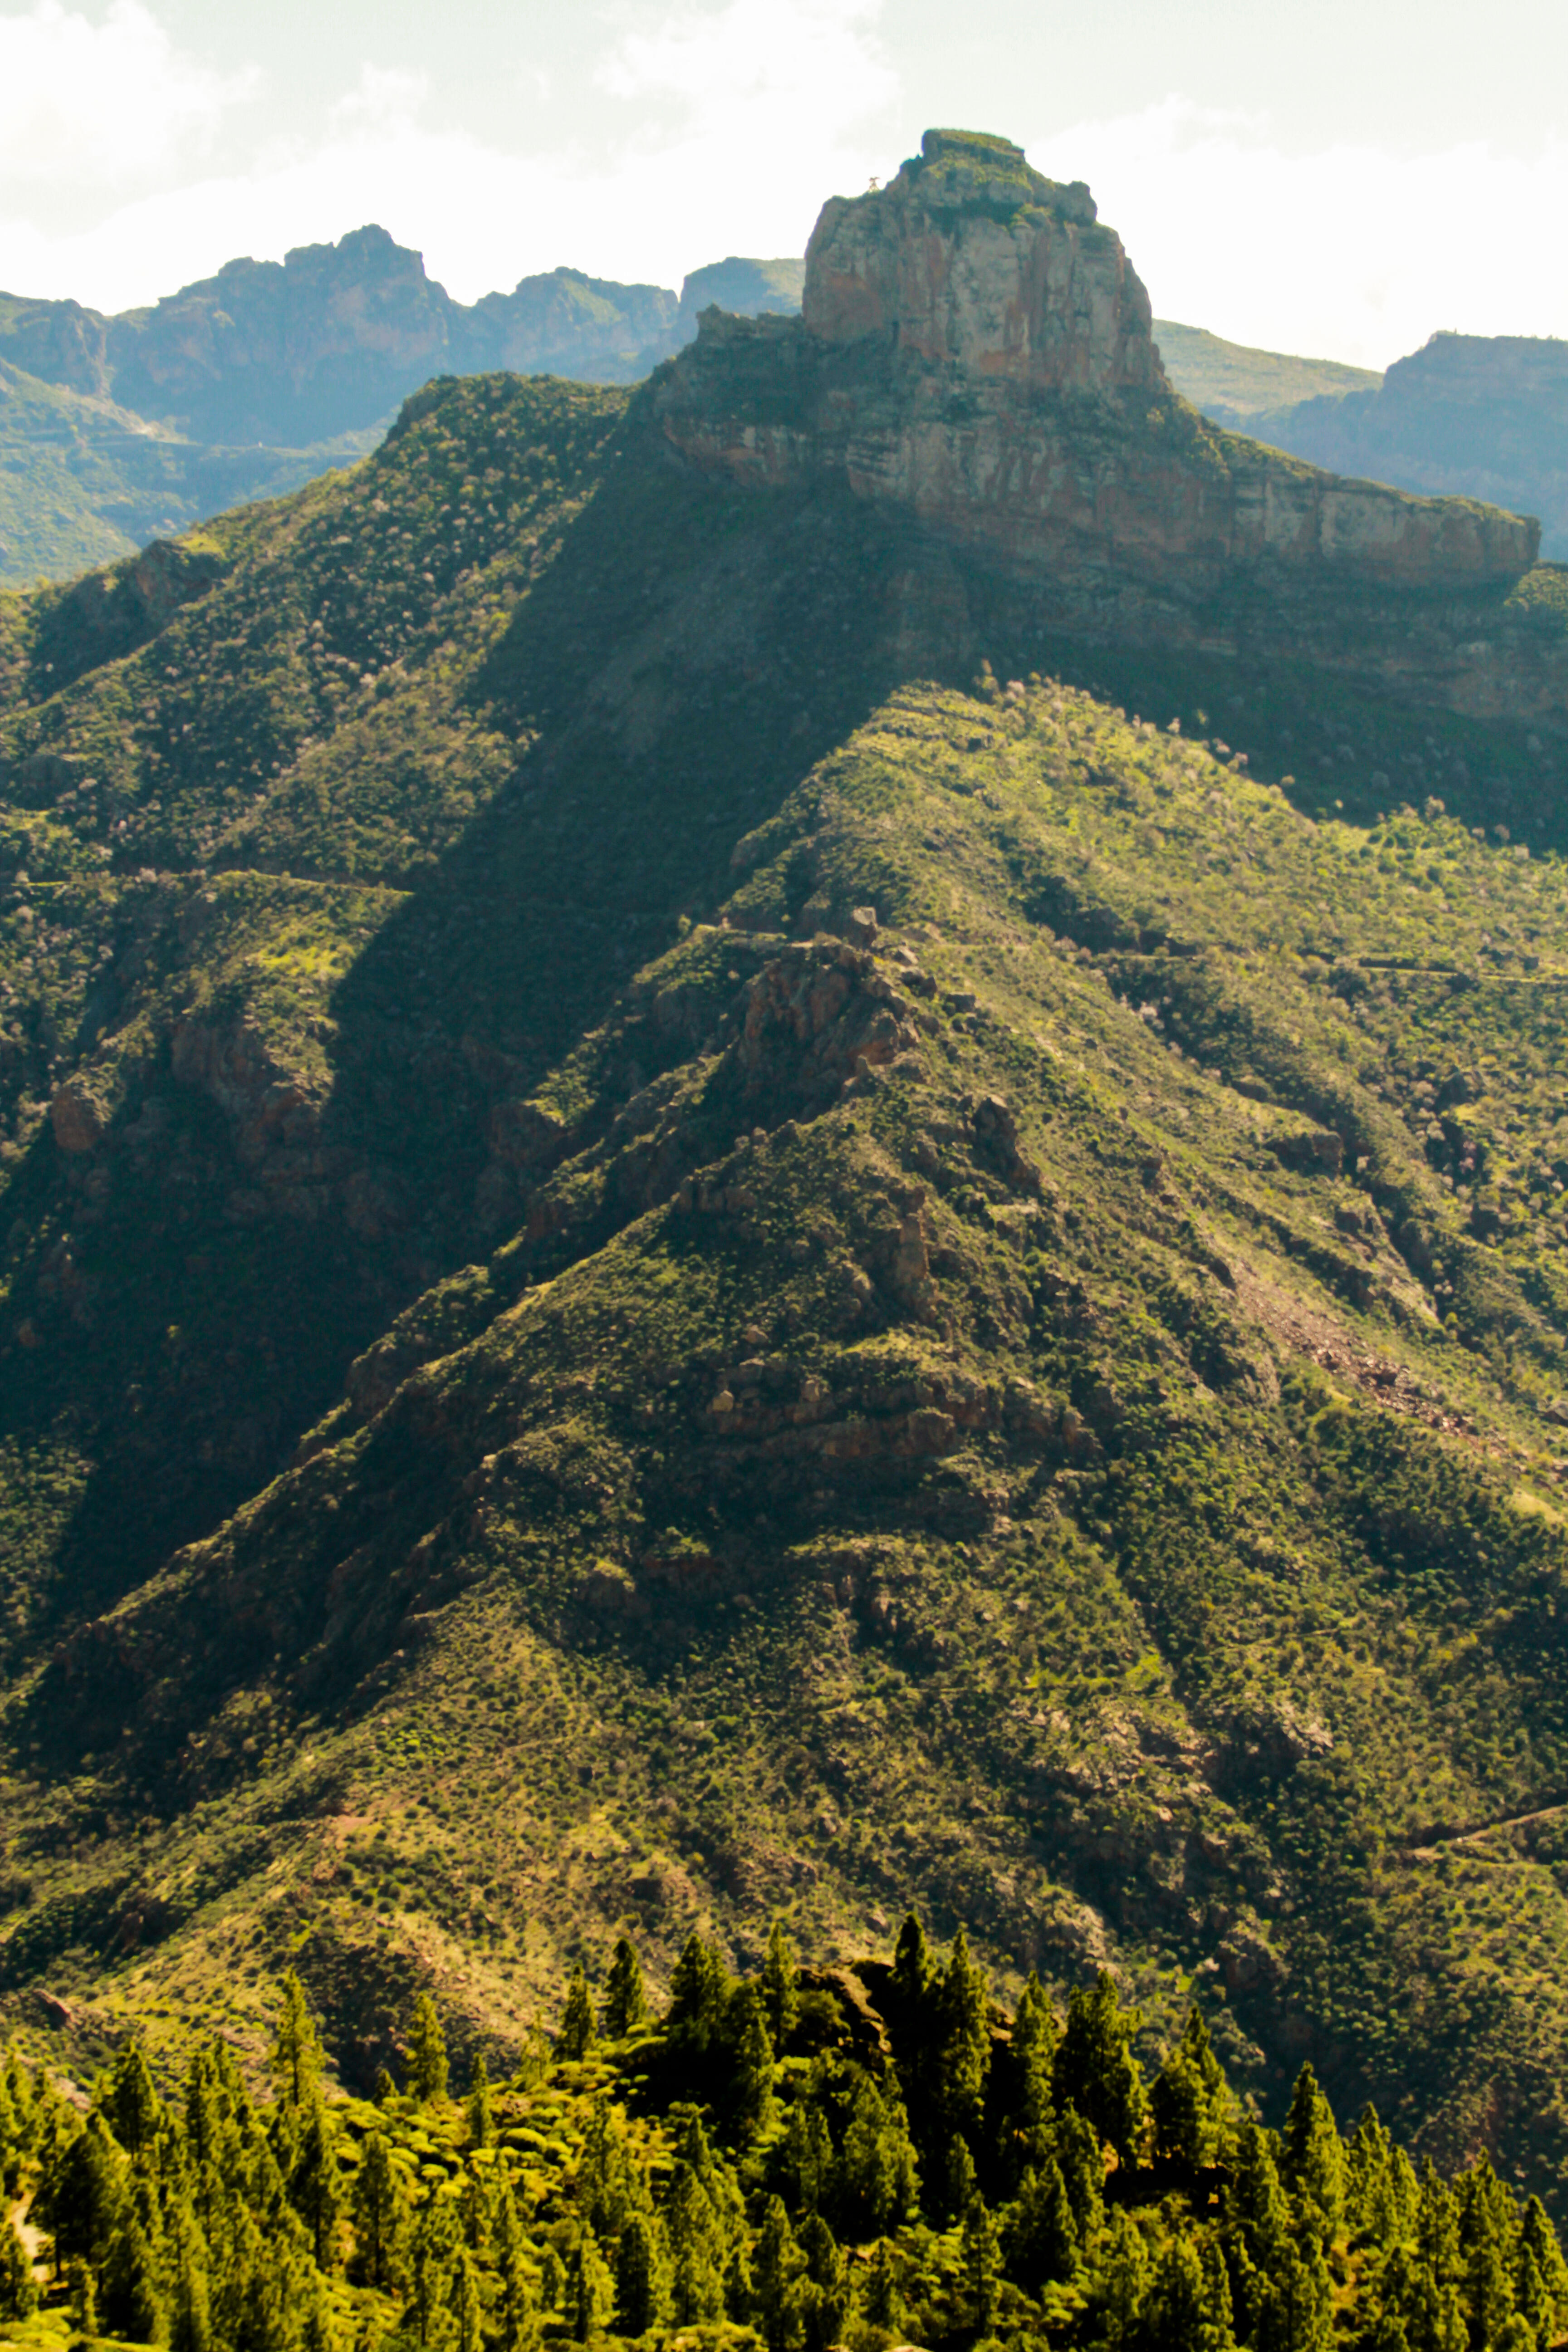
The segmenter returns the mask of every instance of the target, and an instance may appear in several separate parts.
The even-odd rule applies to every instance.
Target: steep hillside
[[[1105,626],[1137,572],[1106,570],[1100,630],[1068,632],[1018,545],[998,553],[983,513],[888,495],[887,476],[730,469],[736,411],[700,400],[822,358],[808,325],[716,326],[642,394],[496,377],[433,385],[364,466],[77,584],[0,603],[5,1236],[0,1384],[7,1552],[5,2000],[78,2068],[149,2016],[172,2044],[213,2011],[249,2032],[281,1956],[297,1958],[351,2079],[367,2084],[413,1986],[435,1982],[466,2038],[519,2050],[564,1966],[632,1926],[661,1974],[695,1927],[748,1962],[781,1907],[824,1953],[884,1948],[905,1904],[971,1930],[1003,1984],[1120,1969],[1158,2044],[1201,1986],[1226,2065],[1275,2112],[1308,2055],[1345,2106],[1371,2091],[1416,2145],[1559,2193],[1568,1899],[1568,1723],[1561,1667],[1568,1150],[1561,1123],[1568,772],[1549,725],[1442,709],[1343,649],[1488,620],[1497,688],[1555,677],[1568,596],[1552,566],[1478,583],[1296,558],[1318,635],[1287,651],[1265,627],[1183,643]],[[1121,251],[1071,193],[1009,215],[1013,252],[1066,233],[1098,270]],[[1511,545],[1508,519],[1390,505],[1387,543]],[[923,358],[860,382],[879,433],[932,397]],[[1047,412],[1103,465],[1124,428],[1110,394]],[[1179,416],[1183,467],[1268,467]],[[1149,407],[1130,293],[1121,365]]]
[[[374,2102],[330,2095],[319,2034],[296,1974],[280,1985],[266,2064],[244,2067],[221,2032],[207,2038],[180,2076],[124,2044],[85,2118],[12,2053],[4,2076],[4,2149],[11,2209],[0,2221],[0,2318],[9,2340],[49,2352],[74,2340],[263,2342],[279,2352],[370,2339],[536,2352],[540,2344],[694,2342],[784,2352],[1002,2344],[1234,2350],[1237,2344],[1443,2336],[1545,2352],[1568,2306],[1568,2267],[1543,2207],[1518,2200],[1484,2158],[1450,2179],[1412,2161],[1372,2112],[1343,2135],[1310,2067],[1302,2069],[1279,2135],[1240,2109],[1194,2006],[1151,2082],[1128,2044],[1140,2024],[1108,1975],[1072,1994],[1064,2020],[1032,1978],[1013,2014],[995,2004],[962,1933],[942,1960],[911,1914],[893,1961],[806,1966],[776,1927],[763,1967],[737,1980],[715,1949],[689,1937],[663,2016],[653,2020],[634,1948],[620,1940],[597,2002],[581,1969],[574,1970],[552,2052],[542,2035],[510,2080],[492,2084],[480,2049],[458,2097],[438,2011],[425,1996],[408,2019],[404,2091],[384,2072]],[[39,2237],[55,2259],[29,2263]]]
[[[154,425],[108,399],[51,384],[0,360],[0,586],[26,587],[48,579],[68,579],[94,563],[108,562],[157,538],[177,534],[200,518],[247,499],[286,493],[322,472],[356,461],[382,438],[382,425],[307,449],[212,446]]]
[[[1316,464],[1372,477],[1409,490],[1483,498],[1542,520],[1543,552],[1561,561],[1568,554],[1568,342],[1542,338],[1484,338],[1445,332],[1390,368],[1380,387],[1329,396],[1293,395],[1258,405],[1246,429]]]
[[[1217,422],[1248,430],[1250,419],[1316,398],[1337,398],[1351,392],[1374,393],[1382,380],[1376,372],[1337,362],[1305,358],[1235,344],[1205,330],[1156,319],[1152,329],[1170,380],[1184,397]]]
[[[373,226],[330,245],[296,249],[280,264],[240,260],[145,310],[108,318],[75,304],[0,296],[0,588],[65,577],[247,500],[279,495],[374,448],[403,398],[434,375],[507,369],[593,382],[634,382],[696,333],[699,312],[712,302],[742,315],[798,311],[803,263],[730,258],[690,274],[680,291],[617,284],[561,268],[463,307],[426,276],[422,258]]]

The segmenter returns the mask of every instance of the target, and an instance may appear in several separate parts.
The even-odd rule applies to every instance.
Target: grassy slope
[[[43,578],[68,578],[91,565],[104,563],[128,551],[132,542],[102,510],[105,489],[112,489],[111,469],[92,460],[82,429],[100,421],[107,407],[7,367],[0,371],[0,587],[25,587]]]
[[[1272,2099],[1305,2053],[1448,2154],[1485,2139],[1542,2180],[1556,2161],[1564,1940],[1558,1818],[1470,1833],[1568,1795],[1554,1624],[1563,1570],[1553,1404],[1563,1380],[1562,776],[1521,739],[1337,700],[1306,680],[1091,670],[1102,688],[898,683],[868,594],[886,554],[866,516],[698,493],[640,460],[617,394],[479,381],[434,394],[360,473],[220,527],[226,577],[142,649],[54,690],[81,645],[63,599],[6,614],[7,756],[65,760],[7,819],[30,876],[7,915],[11,1252],[1,1386],[15,1558],[5,1986],[46,1984],[78,2005],[81,2054],[147,2012],[170,2037],[216,2009],[243,2028],[285,1948],[367,2064],[410,1982],[434,1976],[487,2034],[517,2037],[577,1945],[595,1952],[623,1919],[666,1954],[696,1920],[750,1952],[771,1908],[793,1906],[819,1949],[875,1940],[905,1900],[973,1925],[997,1967],[1071,1975],[1112,1954],[1163,2029],[1194,1979],[1223,1992],[1226,2061]],[[61,1156],[39,1126],[47,1086],[69,1074],[109,1128],[97,1151]],[[1469,831],[1504,803],[1538,853]],[[875,959],[840,943],[861,906],[881,918]],[[1332,1129],[1346,1173],[1291,1139]]]
[[[1207,331],[1164,320],[1155,320],[1153,332],[1172,383],[1203,411],[1234,423],[1310,398],[1374,388],[1382,379],[1377,373],[1346,363],[1287,355],[1231,343]]]
[[[26,588],[42,580],[68,581],[92,564],[104,564],[155,537],[177,533],[219,508],[288,492],[320,473],[350,463],[380,439],[380,426],[303,450],[208,447],[153,428],[129,410],[39,380],[0,361],[0,590]]]

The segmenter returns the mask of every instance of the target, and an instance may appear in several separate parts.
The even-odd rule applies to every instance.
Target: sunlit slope
[[[729,873],[688,935],[621,982],[499,1120],[492,1249],[401,1315],[288,1474],[16,1688],[15,1803],[29,1895],[5,1945],[8,1980],[73,1988],[103,2030],[154,1990],[184,2007],[221,1979],[237,2011],[286,1942],[346,2023],[435,1969],[494,2032],[528,2017],[569,1944],[629,1920],[668,1953],[695,1921],[752,1948],[771,1908],[795,1905],[820,1944],[874,1941],[905,1900],[971,1924],[999,1967],[1072,1975],[1110,1956],[1164,2019],[1193,1976],[1215,1995],[1227,2060],[1272,2097],[1310,2052],[1349,2101],[1368,2088],[1434,2147],[1479,2145],[1548,2180],[1563,2022],[1557,1801],[1567,1794],[1555,1408],[1563,1386],[1562,868],[1428,808],[1370,830],[1311,819],[1208,748],[1049,681],[1005,684],[910,686],[890,694],[749,828],[720,824]]]

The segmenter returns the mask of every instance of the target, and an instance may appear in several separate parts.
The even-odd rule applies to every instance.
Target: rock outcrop
[[[1169,385],[1153,340],[1149,299],[1116,234],[1099,222],[1089,189],[1046,180],[1008,141],[932,131],[888,187],[825,205],[809,246],[801,319],[704,317],[699,341],[655,380],[654,414],[668,447],[690,466],[758,487],[832,478],[1040,583],[1047,624],[1214,646],[1288,625],[1298,648],[1303,625],[1329,632],[1311,657],[1331,657],[1347,589],[1424,599],[1506,593],[1537,562],[1538,524],[1468,499],[1420,498],[1327,473],[1207,424]],[[1348,659],[1415,677],[1424,693],[1490,712],[1509,707],[1568,723],[1568,677],[1553,673],[1510,696],[1488,672],[1497,665],[1470,612],[1415,628],[1404,611],[1388,642],[1361,615]]]
[[[1321,394],[1259,415],[1248,429],[1314,464],[1371,474],[1407,490],[1488,499],[1542,517],[1543,550],[1554,559],[1568,558],[1568,341],[1547,338],[1483,337],[1444,332],[1391,367],[1381,383],[1338,396]]]

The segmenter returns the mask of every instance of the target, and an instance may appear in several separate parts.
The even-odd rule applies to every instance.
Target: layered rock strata
[[[857,497],[898,508],[941,534],[1049,583],[1051,617],[1061,624],[1219,646],[1278,628],[1285,614],[1297,648],[1323,658],[1352,590],[1419,600],[1420,614],[1401,613],[1397,648],[1359,613],[1350,659],[1408,671],[1423,691],[1469,709],[1568,720],[1568,658],[1533,654],[1517,677],[1500,676],[1496,647],[1477,642],[1474,611],[1435,614],[1432,600],[1503,595],[1537,562],[1539,524],[1468,499],[1420,498],[1331,474],[1208,425],[1170,386],[1153,341],[1150,300],[1118,236],[1099,220],[1088,188],[1044,179],[1006,140],[932,131],[888,187],[825,205],[808,248],[802,318],[741,320],[706,312],[697,342],[654,380],[654,412],[667,447],[687,464],[757,487],[837,479]]]

